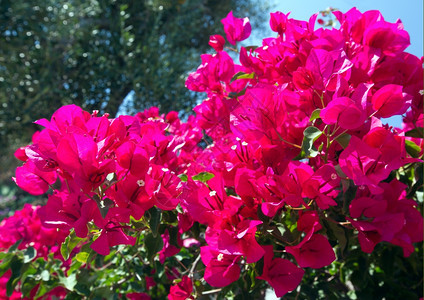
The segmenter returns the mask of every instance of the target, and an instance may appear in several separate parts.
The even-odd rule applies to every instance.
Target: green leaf
[[[405,140],[405,146],[406,150],[412,157],[417,158],[418,158],[421,151],[421,149],[418,145],[413,142],[409,140]]]
[[[322,131],[317,128],[313,126],[310,126],[305,129],[303,135],[304,133],[304,138],[302,142],[302,149],[305,153],[305,157],[315,157],[318,153],[314,147],[313,148],[313,143],[322,135]]]
[[[12,273],[6,285],[6,290],[7,296],[11,296],[21,276],[22,267],[24,266],[23,261],[16,256],[12,259],[11,266],[10,264]]]
[[[90,254],[91,253],[85,252],[80,252],[76,254],[76,259],[77,261],[82,263],[86,263],[88,258]]]
[[[8,253],[11,253],[15,251],[22,242],[23,240],[21,239],[17,241],[9,248]]]
[[[350,135],[346,133],[343,134],[338,137],[337,137],[336,141],[344,148],[346,148],[349,144],[351,136],[352,135]]]
[[[49,290],[45,284],[41,283],[34,298],[37,299],[47,293]]]
[[[84,239],[77,237],[74,230],[71,231],[71,232],[62,244],[60,250],[63,257],[66,261],[69,258],[70,254],[75,247],[82,241],[84,240]]]
[[[151,230],[154,237],[157,237],[158,233],[159,226],[161,222],[162,218],[162,214],[161,210],[155,207],[152,207],[152,208],[148,210],[148,212],[150,216],[149,222],[149,226]]]
[[[26,263],[30,262],[36,257],[37,253],[36,249],[30,246],[30,247],[27,248],[24,253],[24,258],[23,262]]]
[[[94,197],[93,197],[96,202],[96,203],[103,218],[105,218],[108,212],[109,208],[113,207],[115,204],[112,200],[108,198],[100,199],[98,195],[94,195]]]
[[[309,121],[311,122],[315,121],[315,120],[320,118],[320,113],[321,109],[315,109],[312,113],[310,118]]]
[[[248,46],[244,47],[248,53],[250,50],[255,50],[259,47],[257,46],[251,45],[253,46]]]
[[[150,233],[145,236],[145,245],[147,252],[147,258],[150,260],[152,260],[155,255],[163,248],[163,241],[161,236],[159,235],[155,237],[154,235]]]
[[[247,73],[243,72],[239,72],[237,73],[231,78],[230,83],[234,82],[235,80],[242,79],[253,79],[255,77],[255,73]]]
[[[12,261],[12,260],[15,256],[15,254],[6,252],[3,252],[2,251],[0,261],[1,259],[0,266],[0,277],[8,270]]]
[[[418,127],[416,128],[415,128],[406,132],[405,135],[406,136],[418,138],[424,138],[424,131],[423,127]]]
[[[14,256],[12,254],[5,252],[0,252],[0,260],[2,260],[7,257],[10,256]]]
[[[215,175],[211,173],[207,172],[202,172],[192,177],[193,180],[200,181],[204,183],[205,183],[209,180],[215,177]]]
[[[178,175],[178,176],[182,182],[187,182],[188,178],[189,177],[185,174],[182,174]]]
[[[73,291],[75,286],[77,283],[76,275],[77,274],[73,273],[67,277],[59,277],[59,283],[63,285],[64,287],[70,291]]]
[[[176,246],[177,248],[181,247],[178,245],[178,235],[179,237],[178,228],[173,226],[168,228],[167,227],[170,239],[170,241],[169,239],[170,244]]]
[[[330,221],[329,222],[325,222],[326,227],[330,229],[332,234],[333,234],[335,239],[339,242],[339,246],[341,250],[342,256],[347,246],[347,240],[345,231],[343,227],[337,224]]]

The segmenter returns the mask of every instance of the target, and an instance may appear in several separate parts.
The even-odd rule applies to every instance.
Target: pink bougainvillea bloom
[[[353,199],[349,207],[350,215],[354,218],[358,218],[363,215],[367,218],[372,218],[380,215],[384,213],[387,207],[387,202],[382,199],[377,199],[374,197],[360,197]]]
[[[218,247],[221,252],[227,254],[238,255],[242,255],[246,257],[246,263],[253,263],[259,260],[263,256],[264,252],[261,246],[257,242],[255,238],[256,226],[262,224],[262,221],[250,220],[244,220],[238,224],[235,231],[226,230],[226,229],[218,232],[219,236],[218,241]]]
[[[228,285],[235,281],[239,278],[240,274],[240,268],[237,263],[241,256],[223,254],[209,246],[201,247],[201,258],[206,267],[204,275],[206,282],[215,287],[223,287]]]
[[[366,28],[364,32],[364,44],[372,47],[381,49],[385,55],[393,55],[398,52],[401,52],[407,48],[410,44],[410,38],[408,33],[404,29],[403,25],[399,20],[395,23],[390,23],[382,20],[382,21],[377,22],[370,24]]]
[[[306,90],[310,88],[314,85],[314,77],[311,71],[303,67],[299,67],[294,73],[293,71],[293,83],[297,89],[302,90]]]
[[[321,110],[320,115],[324,123],[329,124],[335,124],[339,125],[342,129],[355,129],[363,125],[367,117],[364,111],[360,105],[356,103],[351,99],[347,97],[340,97],[332,100],[325,108]]]
[[[301,213],[299,218],[297,222],[297,230],[300,231],[307,232],[311,232],[309,231],[315,232],[319,231],[322,227],[320,223],[319,222],[319,217],[317,212],[315,211],[308,211],[304,213]]]
[[[394,115],[400,115],[406,112],[406,110],[411,106],[412,97],[407,94],[402,92],[403,88],[402,86],[393,84],[387,84],[377,91],[372,97],[372,104],[374,110],[378,111],[378,115],[384,118],[390,117]]]
[[[14,156],[18,159],[24,162],[27,161],[28,157],[25,152],[26,147],[21,147],[19,148],[14,152]]]
[[[53,114],[50,122],[45,119],[38,120],[34,123],[45,127],[51,130],[51,133],[55,133],[55,136],[73,132],[77,132],[81,133],[86,131],[86,123],[91,117],[90,113],[82,110],[82,108],[72,104],[73,105],[67,105],[60,108]]]
[[[17,168],[15,176],[13,179],[19,187],[33,195],[39,195],[44,194],[48,190],[50,185],[56,181],[57,176],[55,171],[51,172],[44,172],[37,168],[33,162],[28,161],[22,166]]]
[[[225,44],[225,40],[222,36],[217,34],[218,35],[214,35],[210,36],[209,43],[209,45],[213,48],[218,52],[222,51]]]
[[[287,246],[286,251],[294,256],[298,264],[303,268],[309,267],[316,269],[326,266],[330,265],[336,258],[333,249],[328,241],[326,237],[320,234],[313,234],[309,239],[305,238],[302,242],[295,246]]]
[[[282,297],[287,293],[294,290],[300,283],[303,277],[304,270],[298,267],[288,260],[280,258],[273,258],[273,246],[263,246],[265,251],[263,272],[262,275],[257,278],[259,279],[266,280],[274,290],[277,297]]]
[[[333,198],[337,196],[338,192],[336,189],[339,187],[340,182],[340,178],[334,168],[331,164],[326,164],[321,167],[311,176],[305,182],[304,178],[301,183],[302,185],[302,195],[311,199],[315,200],[319,208],[323,209],[327,209],[331,206],[337,205]]]
[[[188,276],[183,276],[180,282],[179,282],[175,285],[171,286],[170,290],[170,294],[168,295],[168,299],[171,300],[184,300],[193,299],[195,298],[191,295],[193,291],[193,284],[191,280]]]
[[[178,196],[180,192],[179,188],[181,182],[179,178],[175,174],[175,173],[166,168],[161,168],[157,165],[153,165],[146,176],[146,191],[150,197],[154,200],[156,205],[161,209],[166,210],[170,210],[175,209],[179,202]]]
[[[238,41],[242,41],[246,39],[250,36],[251,32],[251,25],[249,20],[247,17],[243,18],[238,18],[234,17],[232,11],[230,11],[227,16],[223,19],[221,21],[224,26],[224,30],[226,34],[227,40],[234,46]]]
[[[382,180],[386,179],[392,170],[394,170],[407,163],[418,162],[419,160],[406,157],[406,152],[404,144],[404,137],[396,135],[385,127],[374,127],[364,136],[362,140],[352,135],[348,146],[341,154],[339,160],[340,166],[344,173],[355,182],[357,186],[366,185],[373,194],[383,193],[383,189],[378,185]]]
[[[103,229],[99,237],[91,244],[90,248],[91,248],[98,253],[102,255],[108,255],[110,252],[110,247],[123,244],[124,245],[134,245],[136,241],[136,237],[127,236],[122,230],[120,225],[109,224],[107,228]]]
[[[174,245],[170,243],[170,237],[168,229],[166,229],[164,234],[161,235],[163,242],[163,247],[161,251],[159,253],[159,260],[162,265],[164,263],[166,258],[169,257],[171,257],[178,253],[180,250],[180,248],[179,248]]]
[[[139,293],[133,292],[135,293],[130,293],[126,294],[126,297],[130,300],[151,300],[151,298],[148,294],[144,293]]]
[[[141,177],[143,175],[147,172],[149,165],[149,161],[148,156],[145,150],[140,147],[136,146],[135,142],[131,141],[128,141],[119,146],[115,151],[116,157],[118,164],[124,168],[129,170],[132,175]]]
[[[278,11],[274,13],[270,13],[270,26],[273,31],[278,33],[279,35],[283,35],[286,30],[286,26],[288,18],[288,17],[290,13],[286,14]]]

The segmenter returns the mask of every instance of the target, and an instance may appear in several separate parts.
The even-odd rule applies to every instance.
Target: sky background
[[[392,0],[333,0],[329,1],[325,0],[271,0],[274,9],[284,13],[291,12],[290,16],[295,19],[308,20],[311,15],[330,6],[339,10],[345,12],[354,7],[358,9],[362,12],[369,10],[379,10],[387,22],[394,22],[399,18],[404,25],[405,30],[409,32],[411,41],[411,46],[406,49],[406,51],[420,57],[423,56],[423,0],[400,0],[396,1]]]

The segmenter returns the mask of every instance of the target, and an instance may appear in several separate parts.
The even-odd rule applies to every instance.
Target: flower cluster
[[[395,179],[384,183],[392,171],[421,161],[407,154],[405,146],[405,130],[391,128],[380,119],[404,114],[405,128],[412,129],[422,124],[423,116],[422,83],[423,79],[422,60],[403,51],[409,46],[409,38],[400,21],[393,23],[386,22],[378,11],[361,12],[353,9],[346,13],[334,12],[340,23],[340,29],[315,29],[316,14],[307,22],[290,19],[288,15],[278,12],[271,14],[270,26],[279,37],[264,39],[261,48],[240,48],[238,66],[221,47],[215,47],[211,42],[219,39],[214,35],[210,42],[217,54],[202,56],[202,65],[188,77],[186,85],[190,90],[208,93],[208,99],[195,108],[200,127],[215,141],[207,150],[207,170],[216,176],[205,184],[188,181],[184,186],[182,205],[198,221],[207,225],[206,236],[207,246],[202,247],[202,259],[206,266],[205,280],[213,286],[224,286],[238,279],[242,260],[246,264],[257,262],[265,254],[262,279],[267,280],[279,296],[295,289],[301,280],[304,268],[321,268],[332,263],[336,257],[328,239],[320,233],[322,226],[319,221],[327,218],[326,209],[340,205],[340,196],[350,186],[358,191],[350,206],[350,217],[346,215],[347,225],[356,228],[362,250],[369,253],[378,242],[385,241],[403,247],[405,257],[413,253],[412,243],[422,240],[423,221],[414,201],[405,198],[407,186]],[[263,234],[281,214],[286,214],[288,208],[298,211],[297,230],[302,233],[301,241],[276,240],[287,244],[283,248],[296,260],[298,267],[285,258],[273,258],[272,246],[260,246],[255,238],[259,230]],[[233,44],[232,31],[226,30],[227,40]],[[228,194],[229,190],[234,191],[237,197]],[[244,32],[240,22],[238,32]]]
[[[158,256],[161,264],[184,248],[201,246],[198,252],[205,267],[203,277],[209,285],[220,288],[237,281],[242,273],[261,264],[254,277],[267,282],[279,297],[295,289],[300,283],[306,268],[321,269],[336,260],[336,255],[323,227],[329,222],[357,232],[360,246],[364,252],[371,253],[377,243],[388,242],[402,247],[406,257],[414,251],[413,243],[422,241],[423,219],[407,191],[410,187],[396,178],[396,171],[410,169],[421,163],[423,139],[416,131],[423,125],[423,77],[422,60],[404,51],[409,44],[409,37],[401,22],[388,23],[377,10],[361,13],[354,8],[346,13],[333,12],[340,23],[340,29],[315,29],[316,14],[307,22],[292,19],[280,12],[271,13],[270,27],[279,36],[264,39],[261,47],[227,48],[238,53],[239,65],[225,50],[225,37],[213,35],[209,43],[216,53],[202,55],[202,64],[187,78],[186,85],[191,91],[207,92],[207,99],[193,109],[197,113],[183,124],[175,111],[161,116],[155,107],[134,116],[123,116],[113,119],[95,112],[91,114],[74,105],[62,107],[48,120],[36,121],[45,128],[34,135],[32,144],[17,150],[15,155],[25,163],[16,170],[15,182],[24,190],[39,196],[52,187],[47,204],[37,211],[44,227],[75,231],[76,237],[89,239],[92,250],[107,256],[114,245],[135,245],[137,230],[147,230],[134,225],[133,220],[143,220],[153,207],[174,213],[178,217],[177,242],[171,242],[171,228],[162,229],[160,237],[162,246]],[[248,18],[239,19],[230,14],[222,21],[228,42],[235,46],[250,35],[251,27]],[[171,287],[170,299],[187,299],[194,293],[192,279],[198,259],[188,275]],[[389,127],[382,118],[403,114],[403,129]],[[342,209],[348,193],[353,194],[348,211]],[[194,224],[205,234],[188,234]],[[288,218],[293,226],[281,229]]]
[[[85,238],[88,233],[88,223],[93,222],[101,233],[91,246],[98,254],[107,255],[110,247],[120,244],[134,245],[135,238],[124,233],[122,224],[128,224],[131,216],[138,221],[147,210],[154,206],[164,210],[176,209],[180,192],[180,179],[177,177],[195,157],[200,150],[197,144],[201,138],[201,131],[187,124],[181,124],[176,113],[171,111],[166,117],[158,115],[158,109],[154,108],[134,116],[123,116],[110,120],[107,115],[99,117],[96,112],[91,115],[75,105],[69,105],[61,108],[53,114],[51,120],[40,120],[36,123],[46,128],[34,136],[32,145],[17,150],[16,156],[26,162],[23,166],[17,167],[15,181],[23,189],[35,195],[44,193],[58,180],[60,186],[49,196],[47,204],[41,208],[39,214],[45,226],[73,229],[78,237]]]
[[[50,253],[57,259],[62,260],[64,268],[69,264],[64,261],[60,252],[60,245],[65,239],[69,232],[61,230],[59,231],[54,228],[48,228],[43,225],[38,215],[40,207],[36,207],[26,204],[22,210],[16,211],[14,215],[4,220],[0,224],[0,250],[6,250],[17,244],[17,249],[26,249],[31,248],[33,253],[33,258],[41,258],[45,261]],[[0,279],[0,299],[22,299],[22,295],[19,291],[15,291],[8,297],[6,297],[7,284],[13,273],[9,269]],[[62,297],[66,296],[66,290],[62,287],[58,287],[46,294],[46,296],[54,297]],[[37,293],[38,286],[31,290],[31,298]]]

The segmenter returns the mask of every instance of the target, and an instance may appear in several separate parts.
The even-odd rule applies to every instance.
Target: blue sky
[[[274,5],[274,11],[278,10],[286,13],[291,11],[291,17],[297,19],[308,20],[311,15],[330,6],[338,9],[344,12],[348,11],[351,7],[356,7],[362,12],[369,10],[380,10],[386,21],[393,22],[400,18],[403,23],[405,28],[409,33],[411,40],[411,45],[406,51],[420,57],[423,56],[423,0],[397,0],[399,1],[390,0],[338,0],[270,0]]]

